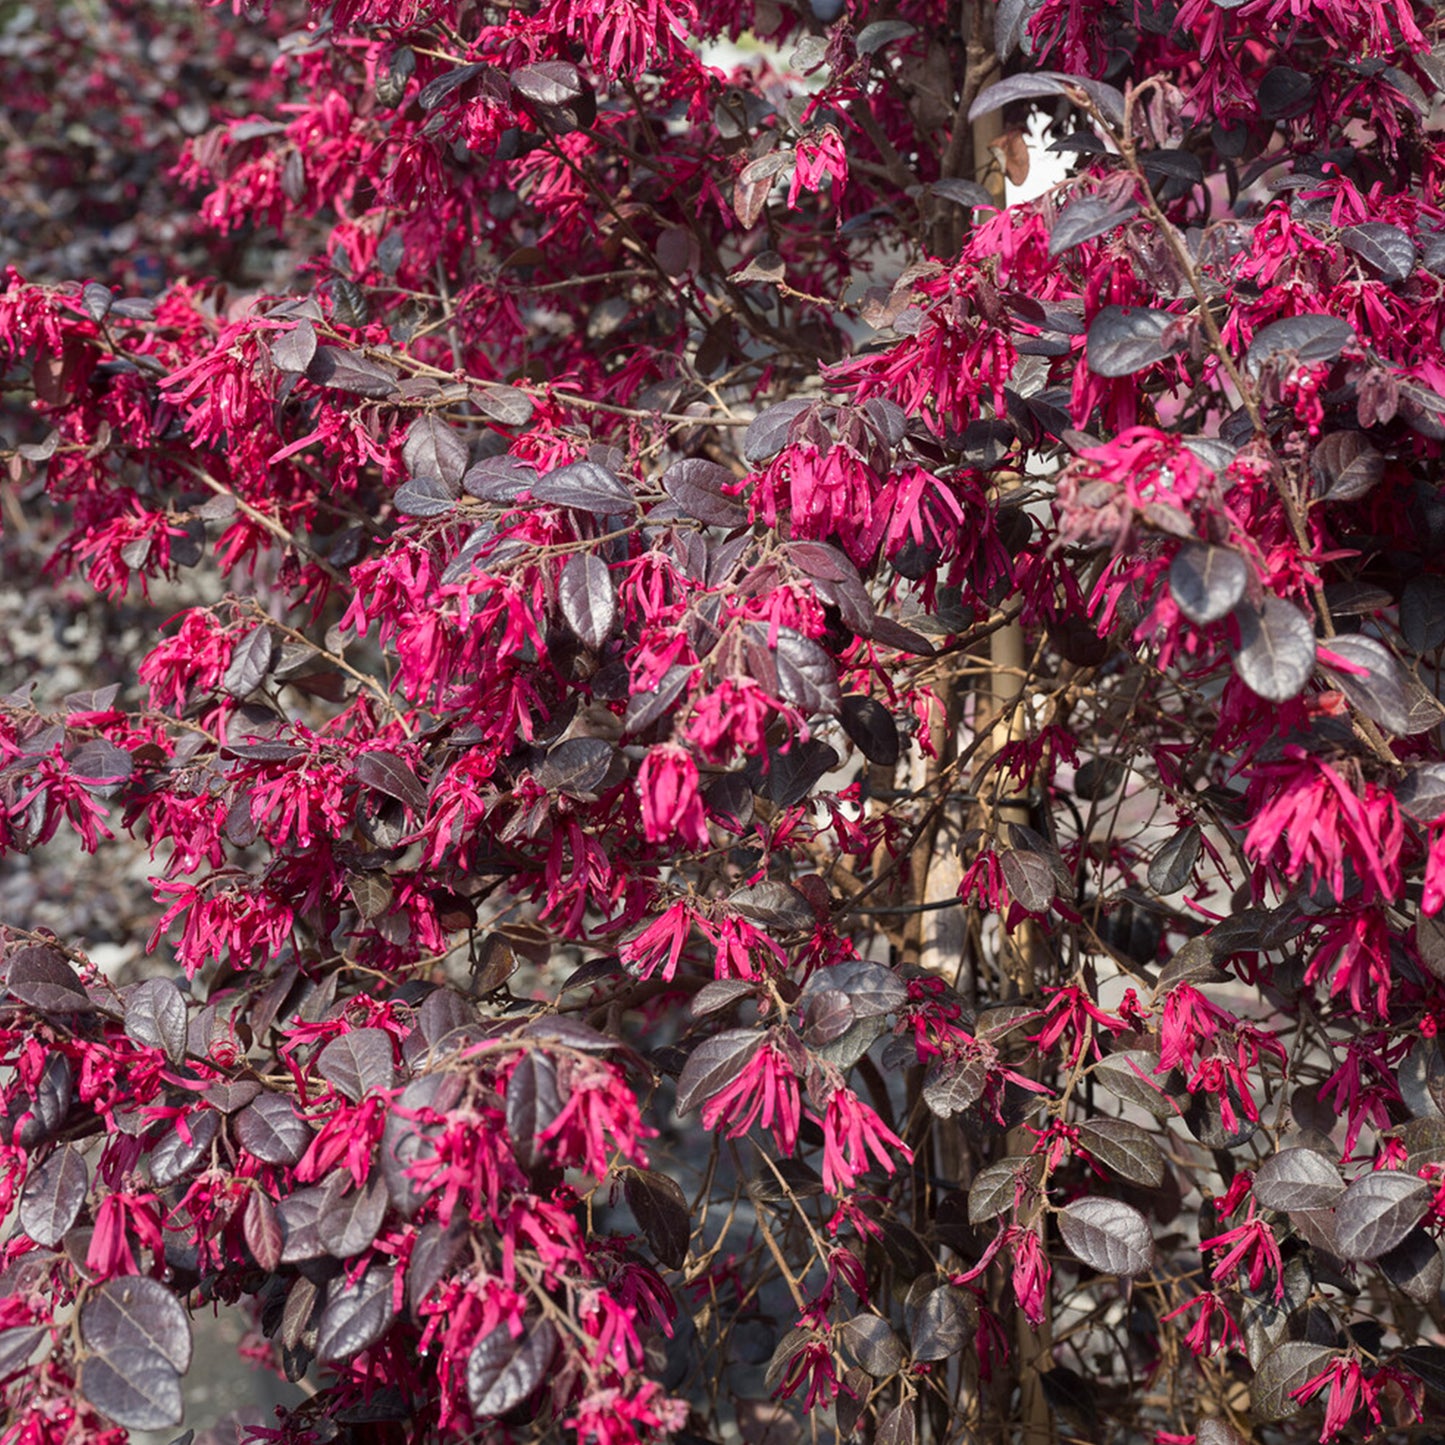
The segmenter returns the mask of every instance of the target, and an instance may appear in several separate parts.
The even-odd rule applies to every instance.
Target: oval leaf
[[[689,1055],[679,1077],[677,1086],[676,1113],[685,1115],[718,1093],[737,1077],[763,1042],[763,1035],[752,1029],[732,1029],[702,1040]]]
[[[1148,1271],[1154,1260],[1154,1241],[1147,1221],[1137,1209],[1120,1201],[1101,1197],[1092,1197],[1078,1200],[1062,1209],[1059,1218],[1060,1231],[1067,1248],[1082,1262],[1099,1272],[1132,1278]]]
[[[311,1130],[298,1114],[290,1100],[279,1094],[268,1092],[260,1095],[234,1118],[235,1141],[245,1150],[264,1163],[279,1165],[287,1165],[299,1162],[311,1140]]]
[[[1103,308],[1089,324],[1085,357],[1089,370],[1096,375],[1108,378],[1123,378],[1167,357],[1187,343],[1187,329],[1184,320],[1166,311],[1151,308],[1110,305]]]
[[[1316,656],[1316,642],[1312,624],[1297,608],[1279,598],[1270,596],[1259,611],[1246,603],[1235,609],[1240,631],[1240,649],[1234,659],[1235,671],[1251,690],[1267,701],[1282,703],[1293,699],[1303,690],[1314,668]]]
[[[94,1354],[82,1362],[77,1382],[79,1391],[95,1408],[118,1424],[131,1429],[150,1430],[178,1425],[184,1415],[180,1376],[163,1358],[148,1349],[120,1348],[109,1355]]]
[[[705,459],[689,458],[673,464],[661,477],[663,489],[686,515],[706,524],[729,528],[744,526],[748,523],[748,510],[724,490],[736,483],[737,479],[726,467]],[[749,426],[749,435],[757,424],[756,420]]]
[[[157,1355],[178,1375],[188,1370],[193,1352],[189,1317],[175,1295],[161,1283],[146,1276],[132,1276],[105,1281],[88,1296],[80,1312],[80,1332],[86,1347],[98,1354],[112,1356],[123,1350],[137,1350]]]
[[[1056,256],[1087,240],[1092,239],[1127,221],[1140,212],[1140,206],[1132,203],[1120,206],[1116,200],[1104,196],[1092,195],[1081,197],[1071,202],[1059,216],[1050,233],[1049,255]]]
[[[349,1282],[344,1275],[336,1277],[329,1289],[327,1302],[317,1326],[316,1357],[324,1361],[337,1362],[351,1358],[380,1340],[397,1316],[393,1305],[395,1272],[393,1267],[372,1266],[356,1280]]]
[[[127,992],[125,1001],[124,1028],[128,1037],[146,1046],[161,1049],[172,1063],[178,1063],[185,1057],[188,1034],[187,1006],[185,997],[175,983],[168,978],[156,977],[146,980]]]
[[[1243,598],[1249,575],[1248,565],[1240,554],[1224,547],[1189,545],[1180,550],[1170,567],[1170,589],[1175,601],[1185,616],[1198,625],[1206,625],[1227,616]]]
[[[580,553],[571,557],[562,569],[558,584],[558,598],[564,618],[584,645],[595,650],[600,649],[612,634],[617,622],[617,599],[609,568],[601,558],[591,553]]]
[[[494,1418],[515,1408],[528,1398],[545,1378],[555,1356],[558,1342],[554,1326],[545,1320],[535,1324],[518,1339],[512,1339],[504,1327],[496,1328],[473,1348],[467,1364],[467,1391],[473,1413],[482,1418]]]
[[[72,1226],[85,1200],[89,1185],[88,1171],[83,1157],[73,1145],[67,1144],[54,1151],[41,1167],[27,1180],[18,1215],[20,1227],[32,1241],[47,1248],[56,1246]]]
[[[1425,1181],[1411,1175],[1391,1172],[1374,1172],[1355,1180],[1345,1191],[1336,1208],[1336,1242],[1339,1256],[1349,1262],[1374,1260],[1398,1246],[1422,1219],[1429,1206],[1431,1191]]]
[[[670,1177],[652,1170],[632,1169],[627,1172],[624,1187],[626,1200],[659,1261],[668,1268],[681,1269],[685,1265],[691,1229],[687,1200],[680,1186]]]
[[[1333,1163],[1318,1151],[1303,1146],[1281,1149],[1260,1167],[1253,1184],[1253,1195],[1263,1207],[1280,1211],[1330,1209],[1345,1191],[1345,1185]]]
[[[383,1029],[361,1028],[336,1037],[324,1047],[317,1059],[317,1072],[352,1102],[358,1102],[374,1090],[384,1091],[392,1088],[395,1082],[395,1070],[391,1038]]]

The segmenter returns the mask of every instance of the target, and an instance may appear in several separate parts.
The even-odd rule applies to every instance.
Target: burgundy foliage
[[[205,7],[181,0],[0,6],[8,136],[0,166],[5,585],[53,597],[112,637],[71,693],[10,643],[0,722],[0,852],[12,878],[52,857],[115,854],[138,882],[136,957],[121,971],[96,966],[97,939],[11,916],[0,931],[0,1373],[5,1445],[113,1442],[182,1424],[195,1320],[220,1307],[250,1320],[247,1351],[308,1391],[252,1441],[842,1441],[1198,1441],[1421,1438],[1445,1400],[1445,1050],[1445,561],[1445,213],[1436,12],[1416,0],[810,0],[344,0]],[[1030,201],[1000,204],[1044,145],[1065,156],[1067,178]]]

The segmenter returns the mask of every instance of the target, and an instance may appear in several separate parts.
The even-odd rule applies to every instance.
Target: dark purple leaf
[[[916,1404],[910,1400],[889,1410],[879,1421],[875,1435],[875,1445],[915,1445],[917,1437]]]
[[[1423,1217],[1429,1208],[1431,1190],[1425,1181],[1411,1175],[1393,1172],[1373,1172],[1357,1179],[1346,1189],[1335,1208],[1336,1240],[1339,1256],[1349,1262],[1374,1260],[1398,1246]]]
[[[829,745],[815,737],[804,743],[795,742],[785,751],[773,751],[769,753],[768,796],[780,807],[791,807],[803,800],[826,774],[836,769],[842,763],[839,754]]]
[[[1287,1341],[1275,1347],[1261,1362],[1250,1385],[1250,1402],[1256,1419],[1268,1423],[1288,1419],[1301,1409],[1300,1403],[1293,1398],[1293,1392],[1320,1373],[1337,1352],[1331,1347],[1305,1341]]]
[[[279,333],[271,343],[270,352],[273,362],[280,371],[298,374],[306,373],[317,353],[317,337],[312,321],[303,318],[286,331]]]
[[[395,1269],[388,1266],[373,1265],[353,1282],[342,1275],[333,1280],[317,1328],[316,1357],[327,1362],[340,1362],[351,1358],[380,1340],[396,1319],[396,1311],[393,1304]]]
[[[1150,861],[1147,876],[1150,889],[1162,895],[1171,894],[1186,886],[1192,874],[1200,852],[1202,840],[1199,825],[1191,824],[1183,828],[1157,849]]]
[[[521,459],[510,456],[484,458],[469,469],[462,479],[462,488],[467,494],[491,503],[510,503],[526,492],[533,490],[538,482],[538,475],[535,469]]]
[[[1437,1241],[1423,1229],[1417,1227],[1410,1232],[1401,1243],[1378,1258],[1376,1264],[1383,1275],[1410,1300],[1427,1306],[1437,1302],[1445,1277],[1445,1263]]]
[[[189,1368],[193,1350],[189,1317],[175,1295],[161,1283],[144,1275],[109,1279],[89,1293],[80,1312],[80,1332],[87,1349],[107,1356],[129,1348],[156,1354],[180,1375]]]
[[[325,1188],[320,1185],[295,1190],[280,1200],[275,1210],[281,1233],[281,1248],[280,1259],[281,1263],[300,1263],[323,1256],[327,1252],[320,1239],[318,1224],[321,1209],[325,1196]]]
[[[1157,1074],[1159,1055],[1148,1050],[1125,1050],[1107,1055],[1094,1069],[1092,1077],[1120,1099],[1139,1105],[1157,1117],[1166,1118],[1176,1116],[1180,1111],[1163,1086],[1165,1076]]]
[[[521,1031],[521,1037],[586,1053],[600,1054],[619,1047],[618,1039],[595,1028],[578,1018],[561,1015],[544,1015],[529,1022]]]
[[[907,986],[897,973],[885,965],[871,960],[853,959],[817,970],[811,975],[804,989],[805,998],[818,991],[829,990],[841,991],[848,997],[858,1018],[882,1017],[906,1007],[908,999]]]
[[[954,1357],[969,1344],[974,1334],[974,1325],[970,1313],[970,1299],[962,1289],[948,1284],[941,1284],[931,1288],[911,1312],[909,1332],[911,1358],[919,1362],[934,1362]]]
[[[806,715],[837,715],[841,705],[836,666],[829,654],[816,642],[789,628],[775,628],[774,654],[781,697],[797,707]]]
[[[576,67],[566,62],[551,60],[524,66],[512,72],[510,79],[517,92],[535,104],[551,107],[564,105],[582,95],[585,89],[585,83]]]
[[[689,1055],[679,1077],[677,1086],[676,1113],[685,1115],[721,1091],[739,1075],[764,1041],[764,1034],[754,1029],[735,1029],[725,1031],[702,1040]]]
[[[1357,500],[1370,492],[1383,478],[1387,459],[1358,431],[1336,431],[1328,434],[1317,444],[1311,457],[1311,468],[1321,483],[1323,499],[1338,502]]]
[[[442,101],[482,73],[493,68],[488,62],[478,62],[456,67],[435,78],[420,90],[417,96],[417,102],[420,109],[425,112],[436,108]]]
[[[27,1367],[42,1343],[50,1339],[50,1329],[43,1325],[21,1326],[0,1330],[0,1381]]]
[[[897,40],[908,38],[916,33],[916,27],[905,21],[894,19],[875,21],[866,25],[859,31],[855,41],[856,52],[861,55],[871,55]]]
[[[201,1096],[204,1101],[223,1114],[232,1114],[243,1108],[259,1095],[262,1086],[254,1080],[244,1079],[234,1082],[223,1082],[212,1085]]]
[[[1165,1161],[1154,1139],[1137,1124],[1125,1119],[1103,1119],[1079,1125],[1079,1143],[1092,1158],[1124,1180],[1153,1189],[1163,1184]]]
[[[461,1255],[467,1236],[466,1222],[458,1217],[446,1229],[436,1221],[427,1222],[419,1231],[409,1259],[407,1271],[407,1297],[414,1316],[420,1306],[449,1274]]]
[[[243,1234],[247,1247],[261,1269],[274,1273],[281,1262],[283,1242],[281,1222],[276,1206],[260,1188],[253,1188],[248,1196],[242,1219]]]
[[[1278,357],[1285,356],[1299,363],[1310,365],[1332,361],[1356,340],[1354,329],[1347,321],[1326,314],[1312,313],[1287,318],[1267,325],[1255,333],[1245,358],[1251,374],[1258,375],[1264,366]]]
[[[1067,94],[1070,87],[1079,83],[1071,77],[1054,71],[1034,70],[1006,78],[981,90],[971,105],[967,119],[971,122],[981,116],[998,110],[1016,101],[1049,98]]]
[[[742,998],[751,996],[754,992],[754,985],[747,981],[736,979],[720,979],[707,984],[692,998],[690,1012],[696,1019],[723,1010]]]
[[[893,767],[901,755],[901,741],[897,726],[891,713],[874,699],[860,694],[851,694],[841,698],[840,719],[845,732],[870,763],[884,767]]]
[[[1001,0],[996,8],[994,20],[994,48],[999,62],[1006,62],[1021,43],[1028,22],[1037,7],[1036,0]]]
[[[1195,1445],[1249,1445],[1249,1441],[1237,1430],[1227,1422],[1215,1419],[1199,1419],[1195,1439]]]
[[[1057,892],[1053,868],[1043,855],[1019,849],[1009,849],[999,853],[999,865],[1010,901],[1018,904],[1031,913],[1042,914],[1050,909]]]
[[[1257,1172],[1252,1193],[1264,1208],[1282,1211],[1330,1209],[1344,1192],[1345,1186],[1334,1164],[1319,1151],[1305,1147],[1292,1147],[1280,1150],[1266,1161]]]
[[[1116,199],[1095,195],[1081,197],[1071,202],[1059,216],[1050,233],[1049,255],[1056,256],[1087,240],[1092,239],[1127,221],[1139,213],[1140,207],[1133,203],[1120,204]]]
[[[674,464],[662,475],[662,487],[685,514],[703,523],[728,528],[744,527],[748,522],[748,509],[723,490],[736,484],[737,478],[724,466],[704,459],[688,458]]]
[[[1206,625],[1227,616],[1243,598],[1249,575],[1249,568],[1241,555],[1233,550],[1215,546],[1187,545],[1180,550],[1170,567],[1170,589],[1175,601],[1185,616],[1198,625]]]
[[[269,626],[262,625],[255,628],[239,643],[234,646],[229,663],[223,676],[221,686],[226,693],[239,700],[249,697],[261,684],[270,668],[274,652],[274,642]]]
[[[301,1159],[310,1142],[311,1132],[288,1098],[276,1093],[263,1092],[234,1118],[234,1132],[237,1143],[250,1154],[265,1163],[279,1165],[295,1164]]]
[[[545,1379],[557,1352],[558,1340],[554,1326],[547,1320],[533,1323],[519,1338],[513,1339],[505,1325],[500,1325],[477,1343],[468,1359],[467,1370],[468,1397],[473,1413],[480,1418],[489,1419],[506,1414],[527,1399]]]
[[[184,1136],[178,1125],[172,1125],[163,1135],[152,1151],[149,1159],[152,1182],[158,1187],[163,1188],[179,1181],[209,1159],[220,1128],[221,1116],[213,1109],[191,1111],[186,1120],[187,1128]]]
[[[937,1118],[948,1119],[964,1112],[982,1096],[988,1081],[988,1069],[981,1059],[965,1055],[961,1057],[941,1057],[932,1061],[926,1072],[922,1091],[924,1103]]]
[[[5,984],[12,997],[42,1013],[56,1014],[90,1012],[93,1004],[76,972],[59,951],[44,945],[21,948],[12,955]]]
[[[1000,1160],[985,1166],[974,1178],[968,1192],[968,1216],[970,1224],[979,1225],[1004,1214],[1014,1206],[1021,1177],[1026,1177],[1029,1185],[1036,1185],[1042,1174],[1042,1160],[1038,1155]]]
[[[605,781],[617,752],[611,744],[598,737],[569,738],[551,748],[534,771],[534,778],[537,784],[547,791],[583,798],[590,796]]]
[[[636,503],[627,487],[611,469],[591,460],[585,459],[571,463],[539,479],[530,489],[535,500],[603,516],[632,513]]]
[[[1174,955],[1161,971],[1155,991],[1156,997],[1165,997],[1177,984],[1226,983],[1229,976],[1215,963],[1215,955],[1208,936],[1198,936],[1188,940]]]
[[[1445,642],[1445,578],[1433,573],[1427,573],[1410,579],[1405,585],[1400,599],[1400,626],[1406,645],[1415,653],[1432,652]]]
[[[1367,263],[1388,284],[1397,284],[1407,279],[1415,268],[1417,257],[1415,244],[1407,232],[1393,224],[1374,221],[1348,226],[1340,234],[1340,242]]]
[[[743,457],[750,463],[756,465],[766,461],[783,449],[795,421],[814,404],[806,399],[790,399],[768,408],[758,414],[748,426],[743,436],[742,447]]]
[[[980,183],[959,178],[945,178],[931,184],[928,188],[931,193],[945,200],[974,209],[978,208],[1001,209],[999,201]]]
[[[19,1227],[36,1244],[49,1248],[56,1246],[73,1225],[87,1196],[89,1185],[88,1170],[82,1155],[72,1144],[65,1144],[53,1152],[27,1179],[18,1214]]]
[[[178,1425],[184,1415],[180,1375],[163,1357],[145,1348],[121,1347],[109,1353],[91,1355],[82,1362],[77,1383],[80,1394],[94,1407],[119,1425],[132,1429],[151,1430]]]
[[[125,995],[124,1028],[127,1036],[145,1046],[161,1049],[172,1063],[178,1063],[185,1057],[188,1034],[188,1016],[186,998],[172,980],[162,977],[154,977],[146,980],[129,990]]]
[[[678,664],[668,668],[654,690],[636,692],[629,699],[623,721],[624,731],[633,734],[640,733],[660,719],[680,696],[694,673],[691,667]]]
[[[539,1159],[538,1137],[556,1120],[563,1107],[555,1065],[545,1054],[530,1051],[524,1054],[514,1068],[505,1089],[507,1132],[513,1149],[524,1168],[531,1168]]]
[[[783,931],[796,932],[812,929],[815,922],[813,911],[806,899],[789,884],[766,880],[761,883],[735,891],[728,900],[731,906],[745,918]]]
[[[395,1082],[395,1069],[391,1037],[384,1030],[368,1027],[352,1030],[333,1039],[323,1048],[317,1059],[317,1073],[355,1103],[374,1090],[390,1090]]]
[[[451,495],[455,496],[467,469],[468,449],[460,434],[433,413],[424,413],[416,419],[408,430],[402,453],[403,463],[411,477],[440,479],[451,488]]]
[[[131,753],[103,739],[92,739],[79,747],[69,761],[69,770],[74,777],[83,781],[87,786],[87,790],[99,796],[110,796],[116,785],[130,776],[134,767],[134,760]]]
[[[424,815],[427,809],[427,790],[411,766],[396,754],[388,751],[372,751],[363,754],[357,763],[356,776],[361,783],[399,801],[418,815]]]
[[[1154,1260],[1154,1243],[1147,1221],[1139,1211],[1120,1201],[1102,1197],[1086,1197],[1067,1205],[1058,1216],[1060,1232],[1067,1247],[1082,1262],[1101,1273],[1132,1277],[1148,1272]]]
[[[1409,770],[1397,785],[1395,791],[1396,799],[1402,809],[1421,822],[1430,823],[1445,813],[1445,763],[1427,763]]]
[[[1439,1399],[1445,1400],[1445,1347],[1435,1345],[1411,1346],[1402,1350],[1393,1357],[1392,1363],[1397,1363],[1420,1381],[1430,1393]]]
[[[1355,707],[1372,719],[1388,732],[1401,736],[1409,735],[1413,727],[1410,707],[1406,694],[1405,677],[1396,660],[1380,642],[1360,634],[1341,634],[1329,640],[1327,646],[1331,652],[1356,666],[1366,669],[1365,676],[1330,669],[1329,676],[1335,685]]]
[[[1236,610],[1240,633],[1240,648],[1234,659],[1234,669],[1250,689],[1263,699],[1277,703],[1288,702],[1302,692],[1314,669],[1316,653],[1315,635],[1310,621],[1294,605],[1274,596],[1268,596],[1259,610],[1244,602]]]
[[[398,513],[404,516],[427,518],[443,515],[454,509],[458,494],[456,486],[438,477],[424,476],[409,480],[397,489],[392,500]]]
[[[666,1267],[679,1270],[685,1266],[691,1229],[690,1214],[686,1197],[678,1184],[668,1176],[651,1170],[631,1169],[626,1172],[624,1188],[626,1200],[658,1260]]]
[[[1268,71],[1258,85],[1257,98],[1260,114],[1265,118],[1272,121],[1295,118],[1308,110],[1315,100],[1316,86],[1314,79],[1304,72],[1286,66],[1277,66]],[[1227,0],[1229,9],[1241,4],[1245,0]]]
[[[325,1195],[318,1211],[317,1230],[321,1243],[332,1257],[345,1260],[360,1254],[372,1244],[380,1229],[388,1203],[385,1185],[381,1177],[375,1176],[359,1187],[354,1186],[349,1172],[343,1170],[334,1175],[325,1188]]]
[[[838,1333],[844,1347],[864,1370],[875,1379],[886,1379],[897,1373],[903,1366],[907,1357],[903,1345],[886,1320],[872,1314],[859,1314],[844,1323]]]
[[[1103,308],[1093,319],[1088,328],[1085,358],[1090,372],[1110,379],[1127,377],[1181,349],[1187,342],[1187,321],[1166,311],[1151,308],[1110,305]]]
[[[408,1218],[415,1214],[432,1186],[413,1181],[407,1171],[411,1166],[435,1155],[438,1125],[422,1122],[423,1111],[444,1114],[456,1105],[463,1091],[464,1083],[457,1074],[434,1072],[415,1079],[404,1088],[388,1116],[381,1141],[380,1158],[392,1204]]]
[[[932,656],[936,650],[931,642],[920,634],[880,614],[875,618],[869,636],[881,646],[917,656]]]
[[[618,617],[617,599],[608,565],[594,553],[578,553],[569,558],[559,577],[558,596],[564,618],[583,644],[595,650],[600,649],[615,630]]]
[[[856,1021],[856,1015],[850,1000],[845,993],[835,989],[822,989],[808,995],[804,1012],[803,1042],[810,1047],[820,1047],[831,1043],[843,1036]]]
[[[320,385],[366,397],[379,399],[392,396],[396,390],[397,378],[393,372],[355,351],[330,345],[318,347],[307,369],[309,379]]]
[[[472,401],[486,417],[502,426],[517,428],[523,427],[530,421],[535,409],[532,399],[524,391],[509,385],[493,383],[473,388]]]

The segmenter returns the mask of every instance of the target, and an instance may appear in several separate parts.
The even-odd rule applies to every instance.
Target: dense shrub
[[[102,971],[95,936],[6,919],[0,1022],[0,1374],[10,1443],[108,1441],[181,1424],[194,1314],[248,1310],[251,1352],[308,1389],[307,1404],[248,1438],[287,1441],[810,1439],[1184,1441],[1422,1438],[1445,1392],[1439,1235],[1445,1223],[1445,801],[1440,664],[1445,635],[1445,237],[1432,9],[1339,0],[961,0],[732,0],[357,0],[209,10],[176,0],[0,6],[8,136],[0,170],[7,586],[66,610],[42,653],[12,638],[0,729],[0,842],[12,880],[73,846],[151,879],[135,907],[145,955]],[[1066,156],[1067,180],[1004,208],[1041,145]],[[43,666],[77,631],[102,635],[69,694]]]

